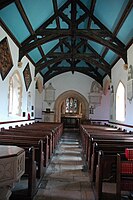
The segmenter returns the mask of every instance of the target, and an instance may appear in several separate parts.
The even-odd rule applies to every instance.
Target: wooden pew
[[[106,193],[106,197],[108,200],[107,195],[112,195],[107,193],[109,192],[103,190],[104,187],[103,187],[105,183],[109,182],[110,186],[110,187],[114,188],[114,194],[112,194],[114,200],[115,199],[119,197],[120,197],[120,186],[118,180],[120,180],[119,177],[120,172],[122,172],[118,170],[120,169],[118,165],[119,161],[117,163],[117,153],[115,152],[108,152],[100,150],[98,154],[98,163],[96,169],[96,181],[94,189],[95,193],[96,200],[101,200],[104,198]],[[130,190],[132,186],[132,188],[131,192],[133,189],[133,176],[129,176],[132,178],[129,180],[130,184]],[[125,190],[127,189],[125,186]],[[114,179],[111,178],[114,177]],[[116,178],[117,176],[117,180]]]
[[[41,134],[41,132],[34,131],[32,132],[33,131],[30,132],[29,130],[28,135],[24,130],[22,131],[18,131],[11,129],[13,130],[2,130],[0,136],[1,141],[0,141],[1,143],[2,141],[3,143],[5,138],[5,140],[7,139],[7,141],[6,141],[5,142],[10,143],[12,142],[12,143],[16,141],[16,144],[18,141],[18,145],[21,145],[21,141],[19,140],[25,141],[27,146],[28,141],[30,143],[28,144],[34,145],[32,146],[36,145],[36,144],[40,139],[43,140],[43,144],[44,160],[44,167],[47,167],[49,162],[49,147],[48,134]],[[37,157],[37,152],[36,155]]]
[[[131,146],[132,148],[133,142],[133,135],[119,130],[109,129],[105,127],[101,127],[97,126],[98,127],[91,126],[89,129],[87,125],[85,130],[85,126],[81,126],[81,134],[84,147],[84,152],[86,155],[86,161],[88,161],[88,166],[90,170],[91,168],[91,180],[94,181],[95,179],[95,167],[96,169],[96,191],[95,195],[98,200],[102,199],[102,187],[103,179],[106,178],[106,181],[110,176],[111,178],[111,170],[110,166],[114,165],[114,176],[116,176],[116,158],[117,152],[123,152],[124,150],[123,146],[125,145],[125,147]],[[104,156],[101,154],[97,160],[97,155],[93,156],[95,155],[92,156],[93,149],[93,145],[96,141],[100,146],[98,150],[97,148],[97,153],[99,152],[100,148],[104,151]],[[116,147],[115,151],[112,147]],[[91,162],[92,159],[92,164]],[[97,168],[96,166],[97,163]]]
[[[112,176],[115,176],[116,172],[114,169],[112,171],[112,167],[113,169],[115,165],[116,166],[117,155],[112,153],[113,154],[107,154],[101,150],[100,149],[98,156],[98,164],[96,168],[96,182],[94,187],[94,191],[95,199],[97,200],[108,199],[109,196],[111,196],[111,192],[105,199],[105,193],[107,196],[108,192],[106,190],[106,192],[104,191],[103,193],[103,184],[104,180],[105,182],[109,181]],[[112,192],[114,192],[114,194],[112,194],[114,200],[116,199],[116,190]],[[114,187],[112,187],[113,183],[111,183],[110,188],[114,188],[115,186],[116,189],[116,185],[114,185]]]
[[[88,161],[88,157],[89,141],[90,137],[93,137],[95,135],[110,135],[108,134],[119,135],[117,134],[125,136],[125,132],[112,128],[100,126],[100,128],[98,129],[99,126],[90,126],[93,127],[93,128],[89,129],[88,126],[85,126],[81,125],[80,127],[80,131],[82,140],[83,150],[86,157],[86,161]],[[95,129],[95,127],[96,127],[98,128]],[[130,135],[132,134],[127,134]]]
[[[44,159],[44,142],[42,140],[38,139],[35,138],[35,141],[33,137],[19,136],[2,135],[0,135],[0,144],[3,145],[14,145],[24,148],[26,150],[32,146],[34,147],[35,151],[35,157],[37,164],[38,168],[37,173],[37,178],[43,177],[42,176],[44,172],[45,163],[46,161]]]
[[[98,144],[100,143],[104,143],[102,144],[106,143],[110,144],[115,143],[119,144],[124,141],[128,143],[126,144],[132,144],[133,140],[133,136],[129,135],[125,135],[127,136],[121,134],[119,135],[111,135],[113,134],[109,135],[109,134],[107,135],[103,134],[102,136],[101,134],[95,135],[94,134],[90,136],[88,140],[89,140],[88,143],[88,153],[87,151],[88,159],[87,157],[88,167],[90,170],[91,166],[91,158],[93,150],[93,146],[94,142],[97,142]]]
[[[121,200],[121,197],[122,193],[120,192],[124,191],[133,192],[133,160],[127,160],[125,156],[125,153],[121,154],[117,154],[117,173],[116,188],[117,200]],[[132,196],[131,199],[133,198]]]
[[[48,156],[49,154],[49,160],[52,155],[52,151],[53,139],[52,132],[50,131],[45,131],[37,129],[31,129],[17,128],[13,129],[15,128],[12,129],[8,129],[10,130],[4,129],[1,131],[1,134],[4,134],[2,135],[6,134],[20,136],[35,137],[39,139],[40,138],[42,139],[46,137],[47,135],[48,137],[48,143],[47,145],[49,146],[49,150],[47,151],[49,151]]]
[[[2,128],[1,134],[7,134],[10,136],[8,137],[11,141],[12,137],[12,135],[15,135],[15,140],[18,138],[19,141],[18,135],[20,138],[20,136],[27,137],[27,140],[37,140],[42,139],[44,142],[44,150],[43,148],[44,154],[44,165],[46,168],[48,164],[54,150],[56,144],[58,140],[62,133],[63,129],[62,130],[63,126],[61,123],[35,123],[33,124],[32,124],[20,127],[15,128],[11,128],[11,126],[9,130],[3,129]],[[28,137],[32,137],[33,138],[28,138]],[[47,138],[48,136],[48,140],[47,142]],[[54,131],[53,129],[54,127]],[[23,137],[22,139],[24,139]]]
[[[63,130],[63,124],[59,123],[36,123],[32,124],[25,126],[15,128],[16,131],[20,131],[21,133],[21,130],[25,132],[26,132],[27,129],[28,133],[26,134],[29,134],[29,132],[37,131],[41,131],[45,134],[48,134],[49,140],[50,153],[49,158],[53,154],[55,147],[58,142],[60,137],[61,137]],[[14,130],[14,128],[10,128],[10,130]],[[53,135],[50,135],[51,134]]]
[[[119,144],[114,142],[114,143],[109,144],[105,143],[107,144],[99,143],[99,145],[96,141],[93,145],[93,152],[91,158],[91,166],[90,175],[91,183],[93,183],[94,185],[95,179],[96,166],[98,163],[98,152],[101,150],[105,152],[107,152],[111,154],[111,152],[116,153],[116,154],[118,153],[122,153],[126,150],[125,149],[129,147],[129,148],[133,148],[133,144],[129,144],[125,143],[127,144],[124,143],[126,142],[120,143]]]

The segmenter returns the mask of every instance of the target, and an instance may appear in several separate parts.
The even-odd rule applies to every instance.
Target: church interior
[[[133,22],[133,0],[127,0],[112,1],[103,0],[0,0],[0,7],[0,126],[0,200],[133,200]]]

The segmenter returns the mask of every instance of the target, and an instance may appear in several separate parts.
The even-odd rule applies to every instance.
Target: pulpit
[[[25,153],[24,149],[21,148],[16,146],[12,146],[0,145],[0,200],[8,200],[11,194],[11,191],[14,186],[15,182],[19,181],[19,180],[24,173],[25,171]]]

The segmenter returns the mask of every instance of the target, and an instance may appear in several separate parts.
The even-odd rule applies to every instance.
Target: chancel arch
[[[67,91],[63,93],[59,96],[58,97],[55,102],[55,109],[54,107],[55,113],[55,120],[56,122],[60,122],[61,120],[61,116],[67,114],[67,113],[66,112],[66,100],[71,98],[74,100],[72,101],[77,101],[77,103],[78,107],[77,112],[69,113],[68,114],[75,115],[80,115],[82,119],[84,119],[88,118],[89,108],[89,104],[85,97],[78,92],[73,90],[68,90],[70,91]]]

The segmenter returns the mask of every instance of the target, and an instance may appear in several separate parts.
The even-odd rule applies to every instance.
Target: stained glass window
[[[66,113],[77,113],[78,111],[78,103],[77,99],[76,99],[72,97],[68,98],[66,100]]]

